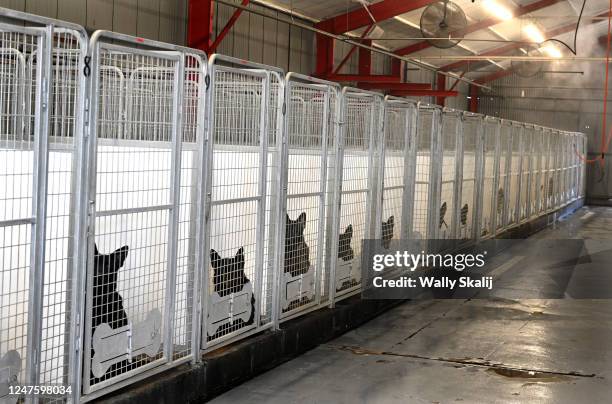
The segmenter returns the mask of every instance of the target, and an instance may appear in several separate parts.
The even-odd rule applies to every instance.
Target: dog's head
[[[353,228],[350,224],[346,229],[344,233],[339,235],[339,244],[338,257],[346,261],[352,260],[354,257],[354,252],[351,246],[351,241],[353,234]]]
[[[387,220],[387,221],[382,223],[382,242],[384,249],[388,249],[391,241],[393,237],[394,223],[394,216],[390,216]]]
[[[116,290],[116,284],[119,270],[123,265],[127,257],[130,248],[127,245],[120,248],[109,254],[100,254],[95,244],[94,259],[94,287],[96,290],[97,294],[106,294]]]

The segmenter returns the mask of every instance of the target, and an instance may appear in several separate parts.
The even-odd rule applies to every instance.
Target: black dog
[[[127,257],[129,250],[129,246],[123,246],[112,253],[106,255],[100,254],[95,244],[94,259],[93,294],[92,327],[92,336],[99,325],[107,323],[113,330],[128,325],[128,318],[123,305],[123,300],[117,289],[117,281],[119,269],[122,267]],[[123,361],[111,366],[104,376],[100,378],[91,377],[91,384],[94,384],[132,369],[128,361]],[[93,359],[94,351],[92,347],[91,355]]]
[[[310,267],[309,252],[309,248],[304,239],[304,231],[306,224],[306,213],[302,212],[294,222],[287,214],[286,221],[285,249],[284,272],[295,276],[307,273]]]
[[[214,271],[213,281],[214,291],[222,297],[226,296],[232,293],[240,292],[249,280],[244,271],[245,264],[244,249],[241,247],[237,252],[234,258],[221,258],[217,252],[212,248],[210,252],[211,264]],[[224,332],[230,327],[234,329],[253,324],[255,312],[255,299],[253,294],[251,301],[252,308],[250,319],[245,324],[237,324],[222,326],[217,333]],[[238,322],[243,322],[239,318]]]
[[[124,309],[122,296],[117,292],[117,281],[119,269],[123,266],[128,254],[129,246],[123,246],[112,253],[107,255],[100,254],[95,245],[94,262],[93,299],[92,328],[92,335],[96,327],[107,322],[112,329],[116,329],[128,325],[128,320],[127,315]]]
[[[394,221],[394,216],[390,216],[387,221],[382,223],[382,244],[385,249],[389,249],[390,243],[393,237]]]
[[[339,235],[338,257],[344,261],[351,261],[354,257],[354,252],[351,246],[351,241],[353,234],[353,229],[351,224],[346,229],[344,233]]]

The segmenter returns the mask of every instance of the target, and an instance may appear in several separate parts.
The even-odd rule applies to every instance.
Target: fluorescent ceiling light
[[[487,11],[499,19],[505,21],[512,20],[513,16],[512,12],[506,7],[500,4],[494,0],[484,0],[483,4]]]
[[[556,47],[552,45],[548,45],[541,48],[539,48],[551,57],[557,58],[561,58],[562,54],[560,50]]]
[[[533,24],[529,24],[523,28],[524,33],[529,36],[531,40],[537,43],[543,43],[545,39],[543,35],[539,29],[534,25]]]

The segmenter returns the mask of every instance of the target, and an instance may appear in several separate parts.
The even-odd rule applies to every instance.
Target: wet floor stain
[[[529,379],[533,381],[548,383],[553,382],[561,382],[573,380],[575,376],[571,376],[567,374],[561,374],[549,372],[545,372],[530,370],[515,369],[499,367],[490,367],[488,371],[507,378],[518,379]]]

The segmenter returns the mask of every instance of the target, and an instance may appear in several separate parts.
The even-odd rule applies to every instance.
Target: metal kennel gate
[[[441,120],[441,110],[436,106],[420,104],[418,108],[416,143],[416,155],[415,182],[412,233],[411,238],[425,240],[435,238],[437,223],[439,216],[435,211],[437,203],[435,201],[435,180],[437,171],[435,162],[437,157]]]
[[[335,189],[332,232],[330,265],[332,277],[329,295],[333,302],[358,292],[361,284],[361,258],[362,240],[374,238],[373,226],[378,224],[372,223],[375,213],[375,164],[376,140],[382,138],[384,107],[383,98],[377,93],[345,87],[342,91],[341,106],[341,127],[336,149],[337,162],[335,176]]]
[[[520,179],[519,202],[518,208],[519,218],[519,224],[529,219],[530,197],[529,193],[530,189],[531,169],[531,154],[532,138],[531,134],[526,127],[526,124],[521,124],[520,139],[521,148]]]
[[[285,79],[286,109],[282,142],[281,184],[287,185],[279,187],[280,215],[277,220],[279,245],[278,254],[279,301],[280,319],[284,320],[317,308],[328,300],[329,284],[329,272],[326,265],[326,248],[325,235],[331,215],[327,215],[332,199],[333,190],[328,190],[335,162],[328,162],[335,157],[333,152],[336,141],[340,88],[338,84],[290,72]]]
[[[438,205],[436,208],[439,216],[437,222],[436,231],[437,233],[436,238],[442,240],[451,240],[456,238],[457,230],[457,221],[460,217],[457,199],[459,192],[458,175],[460,166],[459,165],[461,149],[461,112],[447,109],[443,109],[441,117],[441,127],[440,140],[438,149],[439,171],[437,178],[437,196]],[[454,247],[453,242],[442,242],[440,247],[444,249]]]
[[[508,227],[515,226],[519,223],[519,207],[521,171],[521,139],[522,125],[518,122],[512,121],[511,154],[511,158],[509,176],[509,197],[507,213],[507,223]]]
[[[540,182],[539,174],[540,176],[541,144],[541,137],[537,125],[526,124],[525,129],[529,138],[531,138],[531,143],[528,154],[527,151],[525,155],[529,160],[529,170],[530,174],[529,189],[528,211],[527,216],[530,218],[538,216],[538,202],[539,198],[538,185]]]
[[[404,240],[411,238],[414,200],[414,184],[417,129],[417,119],[418,103],[409,100],[387,96],[385,98],[384,135],[383,141],[379,142],[378,196],[375,224],[375,239],[381,239],[384,247],[391,239]]]
[[[284,95],[284,75],[278,69],[219,55],[212,55],[209,60],[210,85],[207,91],[207,155],[205,169],[207,174],[203,250],[202,349],[206,350],[235,340],[274,326],[276,319],[277,285],[275,274],[277,256],[274,250],[278,235],[278,189],[280,178],[280,152],[283,138],[278,132],[282,127]]]
[[[75,180],[82,160],[79,154],[83,113],[84,78],[81,73],[87,46],[85,30],[77,25],[0,8],[0,26],[0,124],[0,402],[14,403],[24,397],[8,396],[10,385],[68,385],[69,374],[74,371],[70,361],[74,351],[70,350],[73,304],[73,267],[79,246],[73,212],[79,209]]]
[[[198,358],[198,324],[192,324],[198,299],[198,248],[197,211],[201,197],[198,193],[202,167],[200,150],[203,144],[203,104],[206,69],[205,54],[172,45],[98,30],[90,40],[91,65],[88,130],[88,171],[84,177],[87,194],[87,242],[84,311],[82,393],[93,397],[169,366]]]
[[[457,236],[461,244],[468,244],[474,242],[476,238],[477,218],[477,198],[479,194],[479,184],[481,176],[480,167],[482,164],[482,155],[480,151],[482,144],[481,140],[482,136],[482,117],[481,115],[464,112],[462,118],[461,159],[461,181],[458,207],[459,211],[458,233]]]
[[[499,119],[486,116],[483,120],[482,176],[479,206],[479,238],[482,239],[493,237],[495,233],[496,227],[495,223],[499,208],[503,206],[505,195],[501,194],[498,187],[498,173],[499,169],[498,164],[500,151],[499,146],[500,132],[501,124]]]
[[[512,122],[502,118],[501,122],[499,142],[499,153],[498,168],[499,172],[498,179],[498,198],[503,195],[503,198],[497,200],[496,207],[496,233],[498,234],[504,231],[507,227],[508,210],[510,199],[510,173],[512,158]]]

